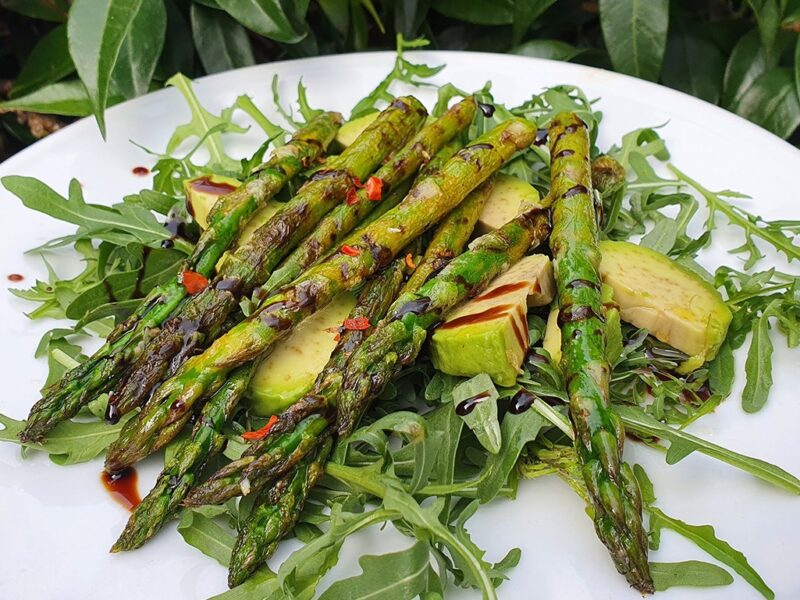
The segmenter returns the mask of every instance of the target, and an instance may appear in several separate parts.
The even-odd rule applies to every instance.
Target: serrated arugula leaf
[[[667,455],[667,462],[674,464],[692,452],[697,451],[747,472],[790,493],[800,494],[800,479],[780,468],[765,461],[740,454],[714,444],[681,430],[662,423],[637,407],[615,405],[614,410],[622,419],[627,431],[643,437],[654,437],[669,441],[671,446],[677,444],[675,452]]]
[[[364,555],[359,558],[362,574],[335,582],[320,596],[320,600],[356,600],[372,598],[379,598],[389,600],[405,600],[415,598],[429,588],[429,568],[430,556],[429,545],[424,542],[417,542],[407,549],[381,555]]]
[[[452,390],[452,401],[456,407],[468,402],[468,408],[464,409],[460,415],[467,426],[471,429],[482,446],[491,454],[497,454],[501,447],[501,428],[498,421],[497,402],[499,395],[491,379],[487,374],[483,373],[461,383]]]
[[[769,600],[774,599],[774,593],[750,564],[742,553],[734,548],[727,542],[717,537],[714,528],[709,525],[691,525],[667,515],[657,508],[651,507],[647,509],[650,514],[650,529],[658,531],[664,528],[670,529],[692,541],[711,556],[728,566],[741,576],[753,587]]]
[[[650,562],[649,567],[656,591],[664,591],[670,588],[679,586],[708,587],[729,585],[733,582],[733,578],[725,569],[710,563],[694,560],[669,563]]]
[[[122,418],[118,424],[110,425],[102,421],[88,422],[65,421],[61,423],[50,433],[44,442],[36,444],[21,444],[18,437],[25,425],[25,421],[19,421],[0,414],[0,422],[4,427],[0,432],[0,441],[10,442],[22,445],[24,449],[34,449],[46,452],[54,463],[61,465],[75,464],[92,460],[103,452],[118,436],[121,429],[127,421],[135,413],[129,413]]]
[[[206,516],[200,511],[185,509],[181,513],[177,528],[178,532],[186,543],[196,548],[206,555],[214,559],[223,566],[228,566],[236,538],[230,529],[221,525],[214,517]]]
[[[222,133],[243,133],[247,130],[232,122],[231,117],[234,107],[225,108],[220,115],[213,114],[202,106],[193,89],[191,81],[182,74],[177,74],[168,80],[165,84],[175,87],[183,96],[191,112],[191,118],[189,122],[177,127],[168,141],[166,150],[167,154],[173,154],[181,144],[188,140],[194,139],[200,142],[209,152],[209,161],[206,166],[212,170],[234,171],[238,170],[239,164],[227,155],[222,146],[221,137]]]

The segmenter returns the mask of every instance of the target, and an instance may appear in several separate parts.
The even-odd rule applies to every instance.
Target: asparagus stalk
[[[331,248],[343,240],[350,231],[370,214],[378,203],[370,199],[368,189],[362,187],[351,201],[337,207],[321,221],[315,231],[307,237],[272,275],[257,293],[262,297],[292,281],[307,268],[318,261]],[[476,110],[475,100],[471,97],[456,104],[436,120],[423,127],[410,141],[373,175],[383,183],[383,193],[389,194],[400,183],[407,179],[454,137],[471,123]]]
[[[472,233],[482,210],[494,184],[494,179],[492,178],[475,190],[439,224],[422,258],[418,263],[403,289],[404,293],[415,292],[433,275],[439,272],[456,256],[461,253]]]
[[[117,441],[109,448],[105,467],[110,471],[117,471],[139,460],[168,442],[171,436],[188,417],[197,401],[219,388],[231,370],[256,359],[289,333],[295,325],[327,304],[340,292],[353,289],[388,264],[401,249],[457,206],[467,194],[484,181],[517,151],[527,147],[535,137],[535,126],[523,119],[512,119],[503,123],[457,153],[438,173],[422,180],[399,205],[365,228],[358,243],[312,267],[292,284],[269,298],[259,310],[218,339],[202,354],[188,359],[174,376],[165,382],[138,417],[128,422]]]
[[[327,364],[317,377],[311,389],[305,396],[282,413],[265,438],[252,443],[241,458],[232,462],[210,477],[208,481],[194,490],[186,500],[186,505],[219,504],[232,497],[242,494],[244,488],[251,494],[270,482],[262,476],[266,469],[272,469],[282,457],[274,455],[273,448],[288,443],[298,435],[298,430],[312,441],[314,432],[308,429],[307,424],[322,415],[329,425],[334,419],[329,408],[333,406],[341,386],[342,372],[351,354],[372,330],[373,325],[382,319],[402,285],[406,268],[404,259],[396,259],[392,264],[365,284],[348,319],[367,319],[370,325],[367,329],[345,329]],[[286,460],[277,471],[281,474],[289,471]],[[255,459],[267,455],[271,457],[254,465]],[[313,448],[313,444],[307,443],[303,448]]]
[[[279,540],[291,530],[297,522],[309,493],[324,472],[324,464],[332,447],[329,439],[315,455],[309,455],[294,472],[287,476],[266,492],[266,502],[256,504],[238,535],[231,557],[228,580],[229,587],[233,588],[243,582],[265,561],[274,553]]]
[[[606,358],[598,268],[600,255],[597,244],[598,225],[593,202],[589,153],[590,143],[586,124],[572,113],[561,113],[554,118],[549,129],[552,178],[551,195],[554,201],[551,247],[554,255],[558,293],[559,321],[562,328],[562,366],[570,398],[570,414],[575,431],[575,445],[595,512],[594,520],[597,533],[610,552],[617,568],[633,586],[644,593],[654,592],[647,560],[647,542],[641,516],[642,505],[639,489],[630,467],[621,460],[625,434],[622,423],[609,406],[609,387],[610,368]]]
[[[370,401],[379,394],[399,369],[415,360],[427,336],[427,332],[438,324],[448,312],[486,287],[490,281],[522,257],[529,249],[542,243],[549,232],[549,220],[547,211],[540,208],[530,208],[498,230],[477,238],[470,246],[469,250],[451,261],[440,273],[428,281],[418,291],[402,294],[389,310],[389,316],[352,356],[343,375],[342,391],[337,402],[338,413],[337,430],[340,438],[351,433]]]
[[[175,279],[153,289],[129,318],[115,328],[103,346],[90,358],[64,375],[61,379],[44,390],[43,396],[32,408],[25,428],[19,436],[23,442],[38,442],[58,423],[75,415],[81,407],[97,395],[111,389],[129,360],[131,349],[141,340],[144,333],[165,321],[186,295],[186,288]],[[252,215],[282,188],[286,182],[319,157],[333,139],[341,122],[339,113],[323,113],[297,132],[287,144],[274,150],[271,157],[259,171],[236,190],[220,199],[209,217],[209,226],[198,241],[191,255],[181,265],[179,272],[194,271],[206,277],[210,276],[216,263]]]
[[[398,146],[423,123],[426,113],[424,108],[414,97],[401,97],[396,99],[341,155],[328,161],[326,168],[314,174],[306,185],[275,215],[252,235],[251,239],[226,257],[220,270],[212,284],[190,299],[163,327],[150,341],[122,380],[109,404],[113,415],[117,417],[142,404],[170,369],[175,370],[185,359],[218,335],[226,319],[238,305],[239,298],[263,282],[286,254],[313,230],[316,224],[337,204],[341,201],[357,179],[365,178],[392,150]]]
[[[111,548],[111,553],[138,548],[153,536],[174,514],[189,491],[196,483],[204,467],[212,457],[222,450],[226,440],[221,430],[233,415],[246,390],[255,367],[255,362],[235,370],[226,382],[205,405],[189,439],[180,448],[161,473],[154,487],[134,510],[118,540]]]

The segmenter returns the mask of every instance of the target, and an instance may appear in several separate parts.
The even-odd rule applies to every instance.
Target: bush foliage
[[[53,130],[71,118],[93,114],[103,132],[105,108],[163,85],[177,71],[193,77],[267,61],[325,54],[393,48],[396,35],[428,38],[433,48],[513,53],[592,65],[659,82],[727,108],[788,139],[800,124],[800,35],[800,0],[255,0],[0,0],[0,34],[5,37],[0,64],[4,101],[0,103],[5,139],[2,155]]]

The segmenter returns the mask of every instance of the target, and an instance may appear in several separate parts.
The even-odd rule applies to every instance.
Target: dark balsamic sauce
[[[572,306],[565,307],[560,310],[558,316],[558,323],[562,324],[575,322],[592,318],[598,318],[601,322],[605,320],[590,306],[586,305],[581,305],[576,307]]]
[[[463,417],[471,413],[475,408],[479,404],[486,400],[489,396],[489,392],[483,392],[464,400],[457,405],[455,409],[456,414]]]
[[[487,103],[477,102],[478,107],[486,118],[490,118],[494,115],[496,108],[494,105]]]
[[[113,499],[127,510],[131,511],[136,508],[141,501],[137,484],[137,472],[133,467],[129,467],[119,472],[113,473],[102,472],[101,477],[101,481],[104,487],[109,493]]]
[[[533,404],[536,398],[535,395],[526,389],[522,388],[513,396],[508,407],[508,411],[513,414],[520,414],[528,410]]]
[[[24,276],[20,274],[14,273],[7,275],[7,279],[12,282],[20,282],[24,280]]]
[[[230,184],[224,182],[214,181],[209,177],[204,177],[199,179],[192,181],[190,185],[194,189],[200,192],[216,195],[224,195],[233,191],[237,188]]]
[[[535,138],[533,144],[537,146],[541,146],[547,143],[548,137],[548,129],[538,129],[536,133]]]
[[[575,153],[573,150],[569,149],[564,149],[555,154],[553,158],[556,159],[567,157],[574,155]]]
[[[600,285],[596,283],[589,280],[583,279],[576,279],[569,282],[566,287],[570,289],[587,288],[591,288],[596,290],[600,290]]]
[[[528,287],[528,282],[514,282],[516,283],[511,283],[500,286],[477,297],[482,300],[493,298],[517,291]]]
[[[137,166],[132,169],[132,173],[137,176],[144,176],[149,175],[150,171],[147,167],[141,166]]]
[[[427,297],[420,297],[420,298],[407,302],[397,309],[397,310],[392,317],[392,320],[398,320],[403,318],[407,314],[412,314],[419,315],[425,312],[429,307],[432,301]]]

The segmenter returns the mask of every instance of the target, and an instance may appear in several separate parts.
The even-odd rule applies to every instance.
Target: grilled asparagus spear
[[[600,294],[598,228],[592,193],[588,130],[584,122],[572,113],[560,113],[551,122],[549,134],[552,165],[553,231],[550,243],[554,255],[558,297],[559,320],[562,330],[562,367],[570,398],[570,414],[575,431],[575,443],[585,481],[594,507],[596,532],[609,550],[617,568],[632,585],[644,593],[654,592],[647,560],[647,542],[641,515],[642,507],[639,489],[630,467],[621,460],[625,433],[622,423],[609,406],[609,389],[610,367],[607,361]]]

